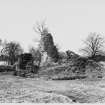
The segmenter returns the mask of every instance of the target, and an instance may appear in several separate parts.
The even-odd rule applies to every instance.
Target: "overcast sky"
[[[105,1],[103,0],[0,0],[0,37],[1,39],[14,40],[20,42],[20,43],[24,48],[26,52],[31,45],[36,46],[35,41],[34,43],[33,39],[39,39],[39,35],[33,31],[34,24],[38,21],[41,21],[45,19],[46,19],[46,23],[48,27],[54,38],[55,43],[58,44],[61,50],[72,50],[78,52],[78,51],[82,46],[83,48],[83,42],[90,32],[95,32],[100,33],[105,36]]]

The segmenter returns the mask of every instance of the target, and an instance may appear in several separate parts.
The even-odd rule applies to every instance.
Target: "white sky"
[[[38,34],[34,32],[33,27],[36,22],[42,20],[46,19],[46,23],[50,31],[53,35],[55,43],[59,45],[61,50],[72,50],[77,52],[81,47],[83,47],[83,39],[84,41],[90,32],[95,32],[100,33],[105,36],[105,1],[103,0],[0,0],[0,37],[1,39],[14,40],[20,42],[20,44],[24,47],[25,51],[27,51],[29,46],[34,45],[32,46],[36,46],[33,40],[39,38]]]

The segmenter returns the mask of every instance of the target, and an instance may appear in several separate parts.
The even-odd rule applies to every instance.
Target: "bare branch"
[[[36,22],[36,24],[33,28],[35,32],[41,35],[43,35],[46,31],[48,34],[48,28],[46,26],[45,21],[41,21],[43,22]]]
[[[87,55],[92,57],[98,55],[100,55],[104,53],[104,52],[103,48],[102,50],[104,42],[104,38],[99,34],[94,33],[90,33],[90,34],[85,42],[86,46],[85,48],[80,51],[82,51],[87,54]]]

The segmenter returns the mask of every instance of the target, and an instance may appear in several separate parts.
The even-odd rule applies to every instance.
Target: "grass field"
[[[27,78],[17,77],[10,74],[1,74],[0,77],[0,102],[4,103],[5,102],[30,102],[42,102],[46,103],[53,102],[59,102],[63,103],[66,102],[71,103],[71,99],[73,102],[86,103],[90,103],[101,102],[101,103],[105,102],[105,80],[92,81],[82,80],[61,80],[57,81],[47,80],[49,81],[45,80],[36,78]]]

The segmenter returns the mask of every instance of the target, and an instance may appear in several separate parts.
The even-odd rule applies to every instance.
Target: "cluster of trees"
[[[34,59],[36,62],[38,66],[40,66],[42,58],[42,57],[45,51],[47,54],[47,55],[52,62],[54,62],[61,63],[64,59],[68,62],[72,57],[72,59],[79,56],[80,55],[76,54],[73,52],[69,50],[68,50],[65,52],[59,52],[55,44],[54,43],[53,37],[51,33],[49,32],[47,26],[46,28],[45,23],[41,23],[41,24],[38,23],[34,29],[35,29],[35,33],[36,31],[40,36],[41,37],[39,43],[39,47],[36,49],[33,47],[29,49],[29,53],[31,53],[33,55]],[[86,46],[85,48],[81,49],[81,50],[85,55],[85,57],[88,57],[90,59],[96,60],[95,59],[98,55],[105,56],[104,45],[104,39],[100,34],[94,33],[90,33],[90,34],[86,40],[85,42]],[[24,52],[20,44],[16,42],[10,41],[12,42],[4,42],[0,41],[1,42],[1,46],[3,47],[1,50],[2,60],[3,58],[3,57],[7,60],[10,65],[12,65],[17,61],[18,57],[18,55],[22,54]]]
[[[42,58],[44,52],[46,52],[48,57],[52,60],[50,61],[57,62],[59,58],[59,55],[58,50],[54,43],[53,39],[52,34],[48,32],[48,30],[45,26],[45,24],[37,24],[36,29],[35,31],[40,34],[41,38],[39,42],[39,47],[36,49],[33,47],[29,49],[29,53],[31,53],[33,55],[34,59],[35,62],[36,60],[37,65],[40,66]],[[3,60],[7,61],[9,65],[13,65],[17,60],[19,55],[23,53],[23,50],[20,44],[16,42],[11,41],[9,42],[2,42],[1,40],[1,47],[2,45],[1,54],[1,60]]]
[[[1,54],[1,60],[6,61],[7,61],[9,65],[13,65],[17,60],[18,56],[19,55],[23,53],[23,50],[19,43],[11,41],[12,42],[2,42],[1,47],[2,45]]]

